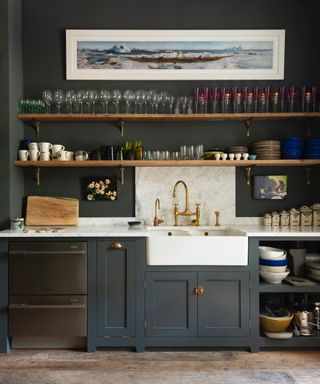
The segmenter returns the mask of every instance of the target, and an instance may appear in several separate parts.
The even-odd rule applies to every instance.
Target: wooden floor
[[[320,352],[310,352],[300,351],[280,352],[276,351],[255,353],[232,351],[215,352],[207,351],[149,351],[141,354],[127,351],[105,351],[92,354],[73,351],[64,351],[30,350],[28,351],[15,351],[0,356],[0,384],[7,384],[127,384],[143,384],[147,383],[158,384],[280,384],[320,384]]]

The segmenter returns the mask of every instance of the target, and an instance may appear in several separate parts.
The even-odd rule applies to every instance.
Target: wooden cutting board
[[[26,225],[78,225],[79,209],[79,200],[71,198],[59,197],[37,196],[28,196],[27,200],[26,217]]]

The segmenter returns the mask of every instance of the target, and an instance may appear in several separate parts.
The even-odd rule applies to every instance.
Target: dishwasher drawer
[[[51,336],[55,337],[64,336],[69,336],[73,337],[86,336],[87,332],[86,319],[86,296],[82,295],[74,296],[11,296],[9,299],[9,337],[24,336],[32,337],[41,336]]]

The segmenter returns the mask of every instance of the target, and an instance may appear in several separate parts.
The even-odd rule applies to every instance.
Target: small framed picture
[[[285,199],[287,196],[287,175],[267,175],[263,176],[254,176],[253,191],[253,195],[254,199],[272,200],[279,199]]]
[[[84,194],[85,200],[92,202],[95,201],[113,201],[117,200],[118,195],[117,194],[117,182],[115,177],[107,176],[102,177],[97,177],[87,178],[84,180],[85,186]]]

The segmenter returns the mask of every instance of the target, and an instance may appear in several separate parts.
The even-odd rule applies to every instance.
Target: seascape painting
[[[208,79],[243,79],[278,78],[283,75],[284,39],[284,31],[186,31],[105,31],[67,30],[67,79],[74,79]]]
[[[254,176],[253,195],[254,199],[273,200],[281,200],[287,198],[287,175],[270,175],[266,176]]]

